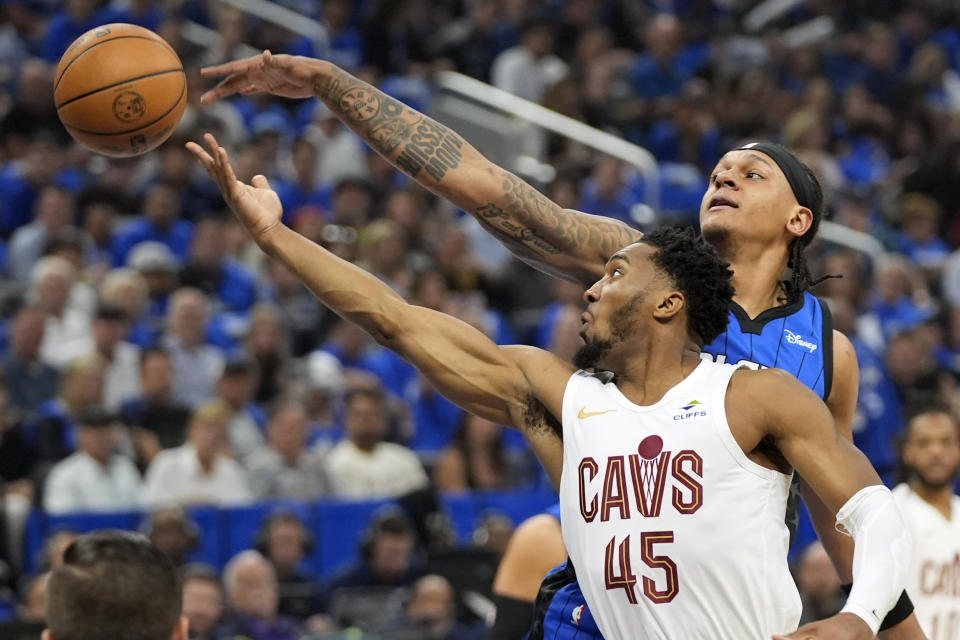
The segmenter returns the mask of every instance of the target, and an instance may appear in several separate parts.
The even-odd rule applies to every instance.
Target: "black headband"
[[[804,165],[782,146],[767,142],[753,142],[741,146],[736,150],[750,150],[762,152],[774,160],[784,174],[799,204],[811,210],[814,214],[818,214],[822,203],[816,195],[817,191]]]

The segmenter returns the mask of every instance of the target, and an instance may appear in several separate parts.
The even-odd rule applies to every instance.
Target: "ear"
[[[685,308],[685,296],[679,291],[673,290],[667,292],[654,309],[654,318],[660,321],[666,321],[676,316],[681,310]]]
[[[795,237],[801,237],[811,228],[813,221],[813,213],[809,208],[798,205],[793,212],[786,226],[788,232]]]
[[[188,640],[189,636],[189,621],[185,616],[181,615],[175,626],[170,640]]]

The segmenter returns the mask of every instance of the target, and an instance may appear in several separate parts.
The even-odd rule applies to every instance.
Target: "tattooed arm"
[[[642,234],[620,221],[562,208],[518,177],[490,162],[455,132],[392,98],[327,61],[266,53],[252,58],[202,70],[205,76],[227,76],[218,86],[202,96],[202,103],[233,94],[265,91],[289,97],[319,96],[331,111],[395,167],[470,214],[520,258],[539,269],[570,280],[591,284],[600,276],[607,258],[620,248],[638,239]]]

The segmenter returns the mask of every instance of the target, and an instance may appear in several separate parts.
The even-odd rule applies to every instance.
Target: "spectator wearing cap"
[[[344,432],[343,426],[337,414],[345,388],[345,379],[343,367],[338,359],[330,353],[318,350],[311,353],[306,359],[305,381],[303,393],[304,405],[308,422],[308,442],[314,448],[324,451],[329,449],[343,438]]]
[[[251,488],[256,499],[281,499],[312,500],[330,491],[322,455],[307,449],[307,417],[302,403],[289,401],[279,405],[272,415],[267,430],[267,444],[260,447],[247,458],[245,463],[250,475]]]
[[[50,365],[61,369],[74,357],[93,351],[89,314],[70,305],[70,294],[76,279],[76,270],[67,260],[54,256],[48,256],[36,262],[31,272],[30,290],[28,296],[33,303],[45,311],[46,315],[44,337],[41,349],[41,358]]]
[[[143,197],[143,216],[131,221],[116,232],[111,248],[114,266],[122,266],[127,264],[128,256],[135,246],[142,242],[150,241],[163,243],[181,261],[187,257],[193,233],[193,225],[181,218],[182,213],[179,193],[175,185],[164,182],[157,182],[148,187]]]
[[[10,239],[6,265],[6,275],[15,282],[27,282],[34,264],[41,258],[46,242],[72,223],[74,212],[74,198],[67,190],[55,185],[48,185],[40,191],[33,213],[33,221],[17,229]]]
[[[170,353],[174,367],[174,398],[188,406],[195,407],[214,396],[217,381],[224,369],[224,357],[220,350],[206,342],[206,328],[210,312],[209,300],[199,291],[191,288],[180,288],[171,295],[167,317],[167,332],[162,341],[162,345]]]
[[[262,431],[266,421],[266,417],[261,409],[251,401],[257,385],[258,373],[254,362],[246,358],[235,358],[226,362],[216,386],[216,397],[229,407],[231,414],[228,424],[228,443],[234,455],[241,460],[263,445],[265,440]]]
[[[6,377],[11,405],[24,414],[28,415],[45,402],[51,400],[57,393],[60,375],[58,371],[40,359],[40,352],[45,330],[45,312],[37,306],[25,306],[18,311],[11,324],[10,331],[10,346],[8,351],[0,362],[0,369]]]
[[[401,445],[384,441],[387,427],[387,418],[384,395],[379,389],[357,388],[348,392],[345,399],[346,415],[346,439],[333,447],[327,457],[328,472],[332,482],[334,493],[339,496],[358,499],[396,497],[427,486],[428,480],[422,464],[414,452]]]
[[[179,264],[176,258],[167,246],[159,242],[148,241],[138,244],[129,255],[128,262],[129,267],[139,274],[146,285],[146,305],[140,316],[141,337],[136,341],[139,346],[156,346],[163,332],[171,293],[177,288]]]
[[[83,511],[117,511],[137,508],[140,504],[141,478],[134,464],[127,458],[115,452],[117,440],[118,421],[115,416],[101,407],[92,407],[77,416],[77,435],[78,451],[63,460],[51,469],[45,485],[43,505],[48,513],[63,513]]]
[[[218,310],[240,313],[247,312],[257,300],[256,278],[250,270],[241,263],[227,256],[226,251],[226,225],[222,216],[210,216],[201,219],[196,223],[189,258],[180,273],[180,285],[195,288],[214,299]]]
[[[168,449],[181,446],[185,442],[187,424],[190,418],[190,409],[173,398],[174,374],[170,355],[162,349],[148,348],[141,353],[139,364],[139,376],[142,392],[140,396],[126,400],[120,410],[125,422],[134,428],[134,439],[140,460],[148,464],[161,449]]]
[[[95,351],[106,363],[106,367],[103,395],[103,404],[108,410],[115,411],[119,410],[124,400],[140,395],[140,351],[138,347],[124,340],[129,330],[128,318],[122,307],[109,303],[101,303],[96,312],[92,327]]]
[[[149,505],[178,504],[210,504],[226,506],[248,503],[251,498],[246,472],[236,461],[223,454],[227,444],[227,426],[231,411],[221,400],[212,400],[199,407],[194,413],[189,424],[187,441],[183,446],[159,452],[148,467],[144,487],[143,501]]]

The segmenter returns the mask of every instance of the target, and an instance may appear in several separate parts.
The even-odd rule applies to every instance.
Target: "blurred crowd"
[[[467,216],[413,184],[370,151],[319,102],[244,95],[200,108],[200,67],[237,58],[242,45],[327,58],[421,111],[431,110],[433,73],[456,69],[648,148],[660,162],[660,201],[652,217],[638,207],[650,187],[634,168],[558,136],[547,139],[543,159],[556,169],[556,178],[538,186],[562,206],[620,218],[644,228],[664,220],[695,223],[708,172],[725,150],[750,137],[784,142],[817,172],[827,192],[828,219],[877,238],[884,251],[865,253],[826,242],[813,245],[814,273],[837,274],[816,290],[831,301],[835,325],[853,340],[862,372],[854,438],[887,482],[896,481],[904,410],[931,401],[960,403],[960,31],[960,6],[938,0],[797,2],[784,13],[762,17],[747,0],[280,0],[323,25],[324,36],[299,36],[215,1],[7,0],[0,5],[0,459],[7,575],[28,613],[44,575],[19,577],[24,521],[34,507],[53,514],[211,504],[229,506],[270,499],[391,498],[426,489],[451,492],[538,486],[545,481],[517,434],[462,412],[437,394],[411,367],[320,306],[292,274],[254,248],[183,144],[209,130],[229,149],[240,180],[266,174],[282,199],[285,223],[344,258],[363,265],[414,303],[454,314],[502,343],[526,342],[569,356],[576,350],[581,290],[533,272],[500,249]],[[327,618],[336,587],[404,585],[403,595],[360,601],[398,634],[401,620],[437,621],[430,637],[470,638],[463,603],[447,578],[414,561],[427,547],[403,514],[388,514],[372,523],[359,566],[291,588],[310,533],[292,517],[264,523],[264,535],[286,539],[234,557],[221,576],[210,568],[187,567],[188,614],[202,639],[243,635],[279,639],[350,623],[349,604]],[[159,32],[180,53],[188,78],[189,106],[175,135],[157,151],[129,160],[106,159],[75,145],[58,122],[52,92],[55,64],[71,41],[95,25],[131,22]],[[216,46],[203,48],[185,37],[189,23],[216,32]],[[409,560],[376,576],[380,539],[395,543],[382,554]],[[814,566],[823,558],[813,548],[801,557]],[[56,560],[57,540],[50,540],[46,567]]]

